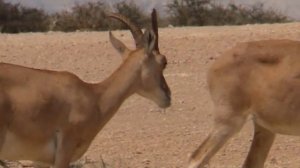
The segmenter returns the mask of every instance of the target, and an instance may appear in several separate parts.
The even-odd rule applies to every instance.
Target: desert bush
[[[10,33],[29,32],[42,31],[47,31],[48,27],[48,18],[47,13],[46,15],[44,11],[37,9],[24,7],[18,4],[13,4],[7,3],[2,0],[0,0],[0,30],[1,32]]]
[[[213,4],[212,6],[213,6],[210,13],[209,21],[208,24],[215,25],[225,25],[223,24],[232,25],[250,24],[261,23],[271,23],[286,22],[289,20],[286,16],[275,10],[269,9],[265,9],[264,4],[260,3],[256,3],[256,4],[249,6],[244,6],[240,5],[238,6],[234,4],[230,4],[226,7],[224,7],[220,5]]]
[[[245,13],[249,13],[250,23],[269,23],[284,22],[288,21],[288,20],[287,16],[284,15],[278,11],[271,9],[265,9],[264,4],[262,3],[258,3],[251,6],[249,7],[251,8],[246,9]]]
[[[12,33],[25,32],[48,31],[48,30],[59,31],[63,31],[67,32],[81,30],[91,30],[126,29],[126,26],[117,21],[108,20],[104,14],[108,11],[114,11],[126,16],[131,20],[142,27],[148,26],[150,18],[132,0],[124,1],[116,4],[111,7],[106,4],[105,0],[94,2],[89,2],[82,4],[77,4],[70,10],[48,15],[44,11],[37,9],[24,7],[19,4],[10,4],[1,0],[0,1],[0,32]],[[284,22],[289,21],[287,17],[276,10],[266,9],[262,3],[258,3],[251,6],[246,6],[231,4],[226,6],[214,3],[212,0],[172,0],[167,6],[167,12],[170,16],[166,19],[158,18],[160,25],[166,26],[170,24],[177,26],[193,25],[197,26],[210,25],[235,25],[259,23],[267,23]]]
[[[217,4],[210,0],[174,0],[167,5],[168,11],[170,16],[169,20],[171,24],[179,26],[188,25],[239,25],[243,24],[264,23],[287,22],[288,18],[281,13],[275,10],[265,8],[263,3],[257,3],[253,5],[249,6],[236,5],[232,3],[227,6]]]
[[[139,25],[142,27],[148,26],[146,25],[149,24],[149,17],[146,17],[145,13],[132,1],[122,1],[124,2],[120,2],[114,5],[114,11],[128,17],[131,20],[138,25]],[[116,24],[115,26],[114,24],[114,28],[125,29],[126,29],[126,26],[123,24]]]
[[[125,29],[126,26],[117,22],[113,22],[112,20],[108,20],[104,14],[108,11],[114,11],[122,14],[128,17],[129,19],[142,26],[146,25],[148,23],[148,19],[140,8],[132,1],[124,1],[116,4],[111,8],[104,2],[106,1],[89,2],[82,4],[77,4],[68,11],[64,11],[50,15],[47,15],[41,10],[30,8],[26,8],[18,4],[13,4],[5,3],[4,0],[0,0],[0,28],[1,32],[12,33],[24,32],[33,31],[61,31],[68,32],[80,30],[93,30],[100,31],[98,30],[119,29]]]
[[[208,8],[210,4],[210,0],[173,0],[172,2],[167,5],[168,12],[170,16],[169,20],[171,24],[180,26],[187,25],[204,25],[205,23],[205,18],[207,17],[208,13]]]
[[[64,11],[56,14],[51,17],[51,23],[55,25],[51,26],[53,30],[64,31],[70,32],[68,31],[85,30],[103,30],[107,29],[108,25],[106,20],[105,17],[105,13],[106,5],[102,2],[89,2],[81,5],[77,4],[73,7],[71,11]]]
[[[89,30],[96,30],[119,29],[124,29],[127,27],[119,22],[114,22],[105,17],[105,13],[109,11],[114,11],[124,15],[139,25],[145,25],[148,21],[145,15],[133,1],[127,2],[121,2],[114,5],[112,10],[107,4],[103,2],[97,1],[99,2],[90,2],[83,4],[79,5],[79,4],[75,5],[70,11],[64,11],[56,14],[51,17],[52,28],[51,29],[55,31],[64,31]]]

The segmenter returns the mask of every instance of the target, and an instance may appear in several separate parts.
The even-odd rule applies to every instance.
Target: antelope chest
[[[31,139],[20,138],[20,137],[12,132],[8,131],[7,131],[5,135],[2,137],[4,137],[2,145],[0,145],[0,159],[11,160],[29,160],[51,165],[54,163],[54,160],[57,148],[57,138],[55,137],[48,139],[50,140],[38,142],[40,141],[34,141]],[[90,145],[90,141],[81,141],[83,142],[78,142],[78,145],[77,145],[72,157],[72,161],[75,161],[79,159],[86,151]]]
[[[4,138],[2,144],[2,146],[0,146],[0,157],[1,159],[12,160],[27,160],[38,161],[49,164],[53,163],[54,157],[56,144],[56,140],[53,138],[46,141],[40,142],[36,141],[32,141],[28,139],[24,139],[21,137],[13,133],[14,132],[7,131],[5,135],[3,136]]]

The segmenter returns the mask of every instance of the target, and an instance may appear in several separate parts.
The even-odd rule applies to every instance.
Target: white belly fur
[[[55,140],[54,138],[46,143],[41,143],[31,142],[28,138],[27,140],[23,140],[11,132],[7,131],[5,137],[4,142],[1,149],[0,150],[0,159],[13,160],[29,160],[42,162],[48,164],[53,162],[55,153]]]

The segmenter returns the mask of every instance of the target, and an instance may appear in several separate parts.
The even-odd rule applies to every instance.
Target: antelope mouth
[[[171,98],[170,97],[166,97],[165,100],[164,100],[159,103],[158,104],[159,107],[162,108],[167,108],[171,106]]]

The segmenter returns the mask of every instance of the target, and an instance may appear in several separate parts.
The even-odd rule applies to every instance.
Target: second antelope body
[[[208,82],[209,88],[215,107],[215,118],[213,130],[191,157],[189,168],[202,168],[208,163],[211,158],[226,142],[231,137],[240,130],[249,115],[252,115],[255,129],[253,140],[250,151],[242,168],[263,168],[266,159],[275,137],[275,133],[294,135],[300,135],[300,42],[288,40],[266,40],[264,41],[258,41],[241,43],[221,56],[211,67],[208,74]]]

